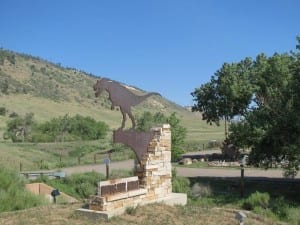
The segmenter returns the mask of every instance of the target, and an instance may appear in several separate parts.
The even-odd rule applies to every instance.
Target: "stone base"
[[[103,218],[107,220],[113,216],[117,216],[123,214],[126,210],[126,208],[122,208],[113,210],[105,211],[99,211],[80,208],[76,210],[77,211],[75,212],[81,216],[85,216],[90,219],[95,220],[99,220],[97,219]],[[187,203],[187,194],[183,193],[172,193],[168,195],[169,196],[148,201],[142,201],[140,205],[144,205],[154,203],[162,203],[173,206],[174,205],[186,205]]]

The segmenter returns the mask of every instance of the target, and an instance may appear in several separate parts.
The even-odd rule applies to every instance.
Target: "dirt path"
[[[177,175],[187,177],[199,177],[197,176],[206,177],[240,177],[240,173],[241,173],[239,169],[225,168],[192,168],[176,167]],[[282,170],[276,169],[269,169],[269,170],[249,168],[245,168],[245,177],[258,178],[283,178],[282,174]],[[68,175],[75,173],[91,171],[96,171],[106,175],[106,164],[97,164],[95,165],[85,165],[73,167],[63,168],[62,170]],[[110,171],[118,169],[124,169],[131,170],[134,166],[134,160],[125,160],[127,161],[114,162],[110,164]],[[300,178],[299,172],[296,178]]]

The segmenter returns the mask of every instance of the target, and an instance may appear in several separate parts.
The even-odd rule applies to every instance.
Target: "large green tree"
[[[218,124],[220,119],[231,120],[238,116],[243,119],[238,122],[231,123],[229,140],[238,146],[252,148],[250,160],[255,164],[264,163],[267,168],[275,160],[284,164],[287,176],[294,176],[297,172],[299,168],[300,156],[300,120],[298,115],[300,108],[300,56],[299,52],[290,52],[292,53],[278,54],[276,52],[273,56],[269,57],[263,54],[258,55],[254,61],[248,58],[238,63],[226,64],[212,76],[211,81],[195,89],[192,95],[196,103],[193,107],[193,110],[202,112],[204,120],[208,122],[214,122]],[[298,41],[300,44],[300,37]],[[299,44],[297,48],[299,51]]]
[[[203,118],[205,120],[209,123],[216,123],[218,126],[221,118],[225,120],[225,136],[227,136],[227,131],[226,127],[227,121],[238,115],[244,115],[247,111],[252,98],[253,88],[249,82],[251,74],[252,59],[247,58],[238,63],[231,63],[233,64],[224,63],[221,68],[211,78],[210,82],[206,83],[195,89],[195,91],[191,93],[197,103],[192,108],[193,111],[198,111],[202,112]]]

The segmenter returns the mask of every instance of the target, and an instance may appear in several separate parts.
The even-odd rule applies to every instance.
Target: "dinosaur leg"
[[[135,120],[130,110],[129,110],[128,114],[132,122],[132,129],[135,129],[136,123],[135,125]]]
[[[122,115],[123,116],[121,129],[123,129],[125,127],[126,117],[126,113],[121,107],[121,111]]]

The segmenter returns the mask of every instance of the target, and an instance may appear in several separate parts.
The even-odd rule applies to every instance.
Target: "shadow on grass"
[[[249,179],[245,178],[244,183],[244,198],[241,197],[240,177],[233,178],[215,177],[212,178],[208,177],[198,177],[196,178],[190,178],[191,188],[196,183],[206,186],[209,186],[211,190],[211,201],[217,205],[221,205],[228,204],[238,205],[246,198],[257,191],[269,193],[271,199],[282,198],[282,197],[290,204],[299,208],[300,204],[300,197],[299,193],[300,187],[300,179],[291,180],[282,178],[283,179],[273,179],[269,178],[257,179]]]

